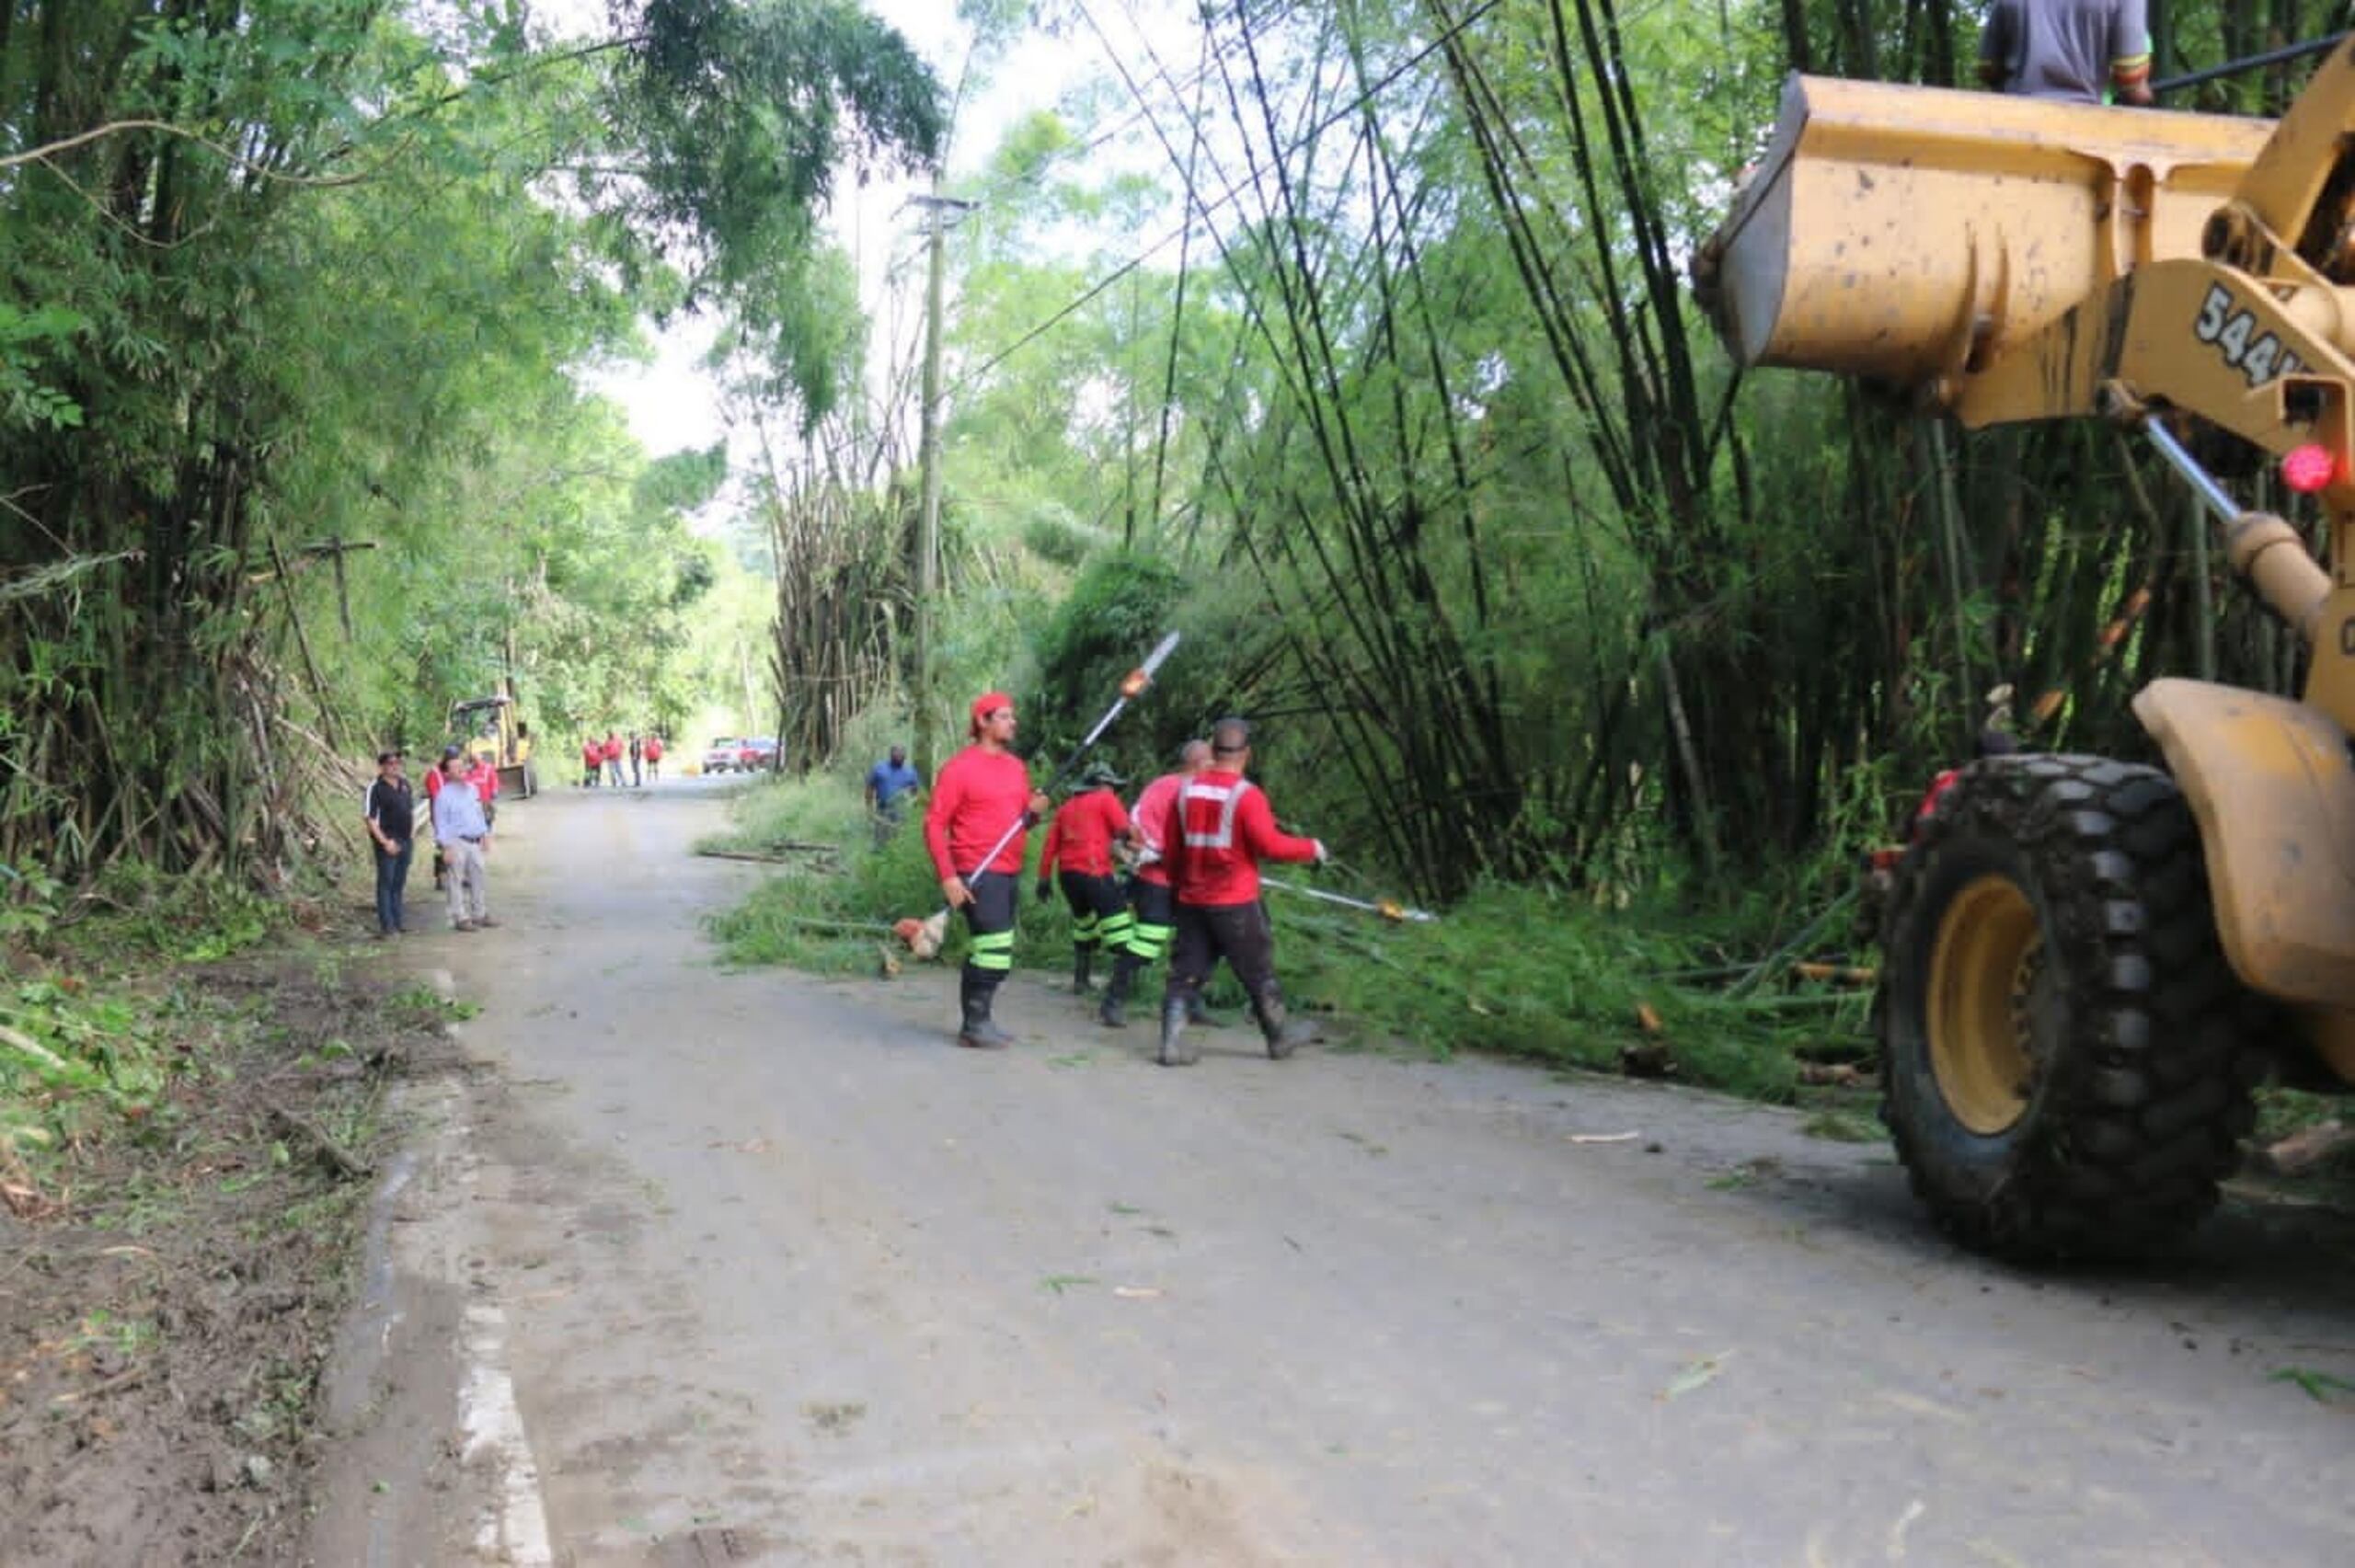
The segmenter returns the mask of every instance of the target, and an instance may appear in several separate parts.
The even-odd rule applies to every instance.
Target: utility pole
[[[973,202],[940,195],[936,177],[932,193],[912,199],[925,212],[929,235],[925,361],[923,366],[920,452],[922,502],[913,628],[914,647],[912,701],[913,711],[913,761],[920,777],[931,778],[937,761],[936,672],[933,660],[935,604],[938,590],[938,514],[941,486],[939,441],[940,367],[945,262],[945,231],[955,217],[973,207]]]

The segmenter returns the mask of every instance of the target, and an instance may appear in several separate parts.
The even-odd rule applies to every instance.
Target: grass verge
[[[0,962],[0,1495],[9,1496],[9,1560],[135,1562],[165,1542],[191,1561],[293,1557],[306,1516],[304,1487],[321,1444],[312,1426],[318,1378],[345,1305],[386,1077],[432,1046],[426,1017],[404,1013],[331,948],[309,945],[275,909],[215,884],[104,887],[77,921],[18,891]]]

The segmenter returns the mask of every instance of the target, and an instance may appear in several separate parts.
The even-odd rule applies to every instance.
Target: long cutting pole
[[[2349,35],[2345,32],[2289,45],[2224,63],[2184,74],[2150,84],[2153,95],[2160,95],[2249,71],[2288,63],[2329,50]]]
[[[1390,902],[1361,899],[1262,876],[1261,883],[1263,887],[1378,915],[1389,920],[1428,923],[1439,918],[1430,911],[1404,907]]]
[[[1171,632],[1160,641],[1141,666],[1123,680],[1120,694],[1051,776],[1043,790],[1051,795],[1075,769],[1133,698],[1143,692],[1180,641],[1180,633]],[[1015,818],[976,868],[975,876],[993,863],[1025,824],[1027,813]]]

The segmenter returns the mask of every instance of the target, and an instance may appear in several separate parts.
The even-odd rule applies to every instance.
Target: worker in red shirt
[[[1038,875],[1038,898],[1046,902],[1058,881],[1073,916],[1074,990],[1084,994],[1090,989],[1092,963],[1099,948],[1114,955],[1126,951],[1132,922],[1125,897],[1113,873],[1113,844],[1131,832],[1131,819],[1114,790],[1123,782],[1108,764],[1091,765],[1077,791],[1056,812],[1048,833]]]
[[[1017,727],[1012,699],[1002,692],[988,692],[971,704],[969,728],[974,741],[948,761],[939,770],[925,824],[925,841],[949,908],[963,910],[972,942],[960,976],[960,1047],[1001,1048],[1013,1038],[991,1018],[994,992],[1013,967],[1016,913],[1027,845],[1026,827],[1044,818],[1051,803],[1030,784],[1027,764],[1010,750]],[[992,859],[991,851],[1010,828],[1015,830]]]
[[[643,755],[646,767],[646,776],[649,782],[658,782],[660,778],[660,768],[664,750],[663,743],[659,735],[649,735],[643,742]]]
[[[476,790],[483,809],[487,827],[495,823],[495,799],[498,790],[498,770],[489,757],[477,754],[468,759],[465,775],[467,781]]]
[[[1212,727],[1211,768],[1184,783],[1157,828],[1177,898],[1176,944],[1165,993],[1158,1061],[1165,1066],[1191,1065],[1198,1051],[1184,1037],[1190,1005],[1223,956],[1249,996],[1269,1058],[1281,1060],[1315,1034],[1313,1024],[1290,1022],[1274,972],[1272,931],[1260,898],[1258,862],[1324,863],[1327,853],[1320,841],[1280,832],[1266,795],[1246,777],[1250,759],[1249,727],[1241,719],[1228,717]]]
[[[584,771],[583,787],[598,787],[603,761],[603,743],[592,736],[584,740],[581,750]]]
[[[454,745],[444,746],[440,763],[428,769],[424,782],[428,806],[428,818],[430,821],[431,805],[437,797],[444,778],[444,770],[449,759],[462,755],[462,749]],[[446,874],[446,858],[437,840],[433,862],[433,886],[438,892],[443,889]]]
[[[617,788],[623,784],[622,761],[626,749],[617,732],[609,730],[603,744],[603,758],[606,766],[607,783]]]
[[[1137,974],[1159,961],[1168,951],[1175,928],[1175,900],[1159,831],[1178,794],[1187,781],[1209,768],[1212,750],[1207,741],[1194,738],[1182,748],[1178,770],[1155,779],[1141,792],[1134,807],[1129,842],[1134,852],[1136,868],[1128,887],[1131,923],[1126,948],[1113,948],[1113,965],[1098,1017],[1109,1028],[1125,1026],[1125,1006]],[[1189,1021],[1201,1022],[1199,991]]]

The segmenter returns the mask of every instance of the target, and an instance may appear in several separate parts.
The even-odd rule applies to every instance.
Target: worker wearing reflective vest
[[[937,775],[925,825],[926,843],[948,907],[963,910],[971,941],[960,979],[960,1047],[1001,1048],[1013,1038],[991,1018],[994,992],[1013,967],[1016,913],[1027,845],[1026,828],[1045,815],[1050,802],[1031,786],[1026,763],[1010,750],[1017,726],[1011,697],[992,692],[973,701],[969,722],[973,742],[947,761]],[[1005,844],[991,857],[1003,834]]]
[[[1274,972],[1272,931],[1260,898],[1258,862],[1322,863],[1327,855],[1321,842],[1280,832],[1265,794],[1245,777],[1250,761],[1249,729],[1244,721],[1229,717],[1213,727],[1212,766],[1182,785],[1161,829],[1177,900],[1176,944],[1164,1000],[1159,1060],[1165,1066],[1191,1065],[1199,1053],[1185,1038],[1189,1006],[1223,956],[1246,988],[1271,1059],[1281,1059],[1315,1034],[1312,1025],[1290,1022]]]
[[[1113,951],[1114,962],[1099,1013],[1100,1022],[1112,1028],[1125,1026],[1125,1007],[1137,974],[1159,961],[1169,950],[1175,929],[1175,902],[1161,833],[1179,789],[1212,765],[1212,748],[1206,740],[1193,739],[1182,748],[1178,771],[1155,778],[1142,791],[1132,810],[1129,842],[1134,853],[1135,870],[1128,887],[1130,924],[1125,948]],[[1189,1022],[1201,1022],[1199,992]]]
[[[1038,898],[1046,902],[1058,883],[1073,915],[1074,990],[1084,994],[1090,989],[1092,963],[1099,948],[1117,954],[1126,950],[1132,921],[1125,897],[1113,872],[1113,844],[1132,832],[1131,819],[1114,790],[1122,782],[1109,765],[1098,762],[1089,769],[1079,790],[1057,810],[1048,833],[1038,874]]]

